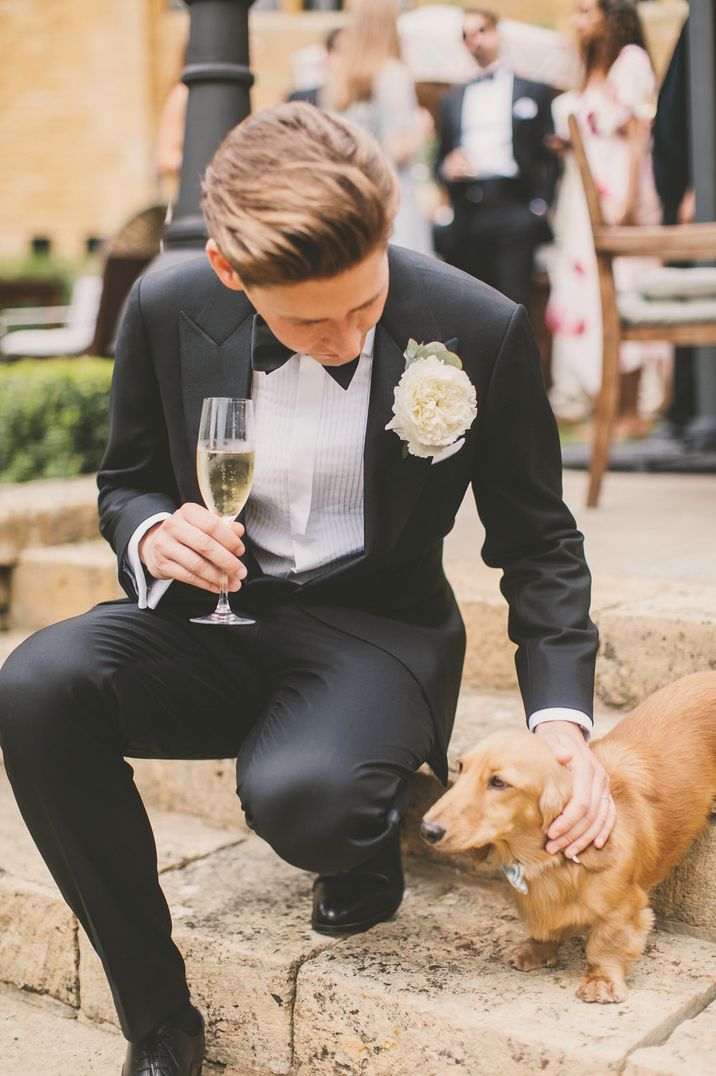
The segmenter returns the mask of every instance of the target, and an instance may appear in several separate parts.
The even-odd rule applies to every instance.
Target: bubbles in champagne
[[[241,512],[248,498],[253,481],[255,454],[253,450],[247,450],[244,444],[218,451],[200,447],[197,451],[197,472],[200,490],[206,505],[212,513],[218,516],[234,518]]]

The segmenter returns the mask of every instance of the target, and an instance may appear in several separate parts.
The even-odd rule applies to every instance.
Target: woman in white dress
[[[556,134],[567,148],[569,114],[576,115],[607,223],[656,224],[662,217],[653,177],[649,148],[651,123],[656,103],[656,82],[634,4],[623,0],[578,0],[575,22],[586,71],[582,90],[559,97],[553,105]],[[555,231],[558,251],[551,272],[551,295],[546,316],[553,333],[554,410],[564,414],[577,397],[590,408],[600,388],[602,360],[602,327],[597,270],[586,203],[576,165],[568,153],[556,212]],[[660,343],[625,342],[620,346],[621,400],[616,435],[624,437],[645,435],[650,425],[639,413],[639,387],[641,371],[647,363],[670,364],[671,347]],[[652,258],[617,258],[613,266],[618,290],[633,288],[643,275],[660,264]]]
[[[351,19],[341,37],[339,51],[322,96],[322,104],[364,127],[374,135],[395,168],[400,182],[401,198],[391,242],[422,252],[432,253],[431,227],[419,203],[412,167],[427,137],[430,116],[418,106],[413,77],[400,57],[400,45],[397,27],[398,4],[392,0],[357,0],[351,7]]]

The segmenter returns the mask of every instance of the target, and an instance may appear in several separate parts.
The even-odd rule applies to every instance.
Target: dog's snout
[[[421,837],[428,842],[433,844],[438,842],[445,836],[445,830],[442,826],[435,822],[423,820],[420,829]]]

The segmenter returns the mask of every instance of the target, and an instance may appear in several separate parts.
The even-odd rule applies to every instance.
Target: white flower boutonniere
[[[404,459],[409,454],[424,458],[436,455],[442,449],[455,443],[471,426],[477,414],[476,390],[463,370],[460,358],[439,342],[419,344],[411,338],[405,351],[406,369],[394,391],[393,418],[385,427],[395,431],[404,442],[403,453]]]

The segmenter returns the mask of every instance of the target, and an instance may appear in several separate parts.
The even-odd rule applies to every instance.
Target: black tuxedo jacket
[[[517,669],[527,712],[556,704],[591,712],[597,633],[589,618],[590,578],[583,556],[583,539],[561,497],[561,456],[555,423],[545,394],[537,352],[524,309],[478,281],[431,258],[391,246],[389,296],[376,332],[365,449],[365,552],[326,570],[294,591],[292,598],[321,620],[385,649],[403,663],[420,682],[435,718],[438,745],[430,762],[443,779],[446,775],[445,753],[457,702],[465,645],[463,623],[442,567],[442,543],[470,484],[487,534],[482,553],[487,564],[503,568],[502,588],[510,607],[509,632],[518,646]],[[124,559],[128,542],[138,524],[158,511],[172,511],[185,501],[202,503],[196,479],[195,452],[202,399],[218,395],[246,397],[251,393],[250,345],[253,309],[244,296],[221,285],[204,257],[141,278],[133,288],[117,345],[111,398],[109,443],[98,479],[101,530],[118,555],[120,580],[131,599],[137,596]],[[409,339],[452,341],[477,392],[478,414],[459,451],[439,463],[402,454],[402,441],[384,426],[391,419],[394,390],[405,368],[403,352]],[[288,585],[263,576],[251,552],[249,533],[246,564],[250,574],[233,602],[257,612]],[[158,609],[190,615],[214,606],[215,596],[174,581]]]
[[[560,164],[555,154],[545,146],[545,137],[554,131],[551,108],[553,89],[546,84],[525,79],[515,75],[512,102],[512,119],[513,153],[523,187],[526,202],[540,198],[549,205],[553,200]],[[448,92],[443,99],[438,124],[438,147],[436,161],[437,179],[446,186],[451,196],[457,195],[470,181],[448,182],[443,178],[441,169],[445,157],[454,149],[461,145],[463,104],[467,85],[462,85]],[[523,99],[534,101],[536,114],[530,117],[515,115],[515,104]]]

